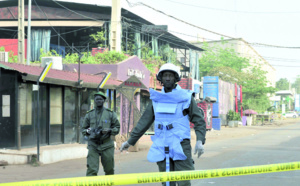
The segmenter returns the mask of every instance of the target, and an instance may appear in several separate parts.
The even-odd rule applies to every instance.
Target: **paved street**
[[[225,141],[210,144],[206,146],[207,155],[215,153],[215,154],[196,161],[196,169],[206,169],[229,168],[236,167],[260,165],[282,163],[300,161],[300,123],[292,125],[286,126],[265,131],[261,133],[244,137],[237,139],[229,139]],[[265,185],[299,185],[300,175],[300,171],[292,171],[290,172],[272,173],[268,174],[252,175],[231,177],[199,180],[193,181],[193,185],[211,185],[229,186],[237,185],[235,186],[244,185]]]
[[[196,170],[202,170],[237,167],[260,165],[300,161],[300,124],[298,119],[297,122],[288,125],[272,126],[258,126],[231,128],[222,128],[221,131],[209,131],[207,134],[207,142],[205,146],[205,153],[199,160],[194,156]],[[81,177],[85,176],[85,168],[86,160],[83,158],[35,167],[28,165],[14,165],[0,168],[0,183],[31,180],[76,177]],[[272,173],[256,175],[239,176],[231,177],[209,179],[197,180],[192,181],[192,185],[214,185],[219,186],[246,185],[288,185],[293,186],[299,185],[300,175],[300,171],[289,171],[291,172]],[[148,162],[146,158],[147,150],[136,152],[123,152],[121,155],[118,151],[115,156],[116,174],[136,173],[147,172],[157,172],[157,167],[155,163]],[[143,185],[161,185],[158,183],[152,184],[140,184]],[[103,175],[102,169],[98,175]],[[196,142],[193,138],[192,145]]]

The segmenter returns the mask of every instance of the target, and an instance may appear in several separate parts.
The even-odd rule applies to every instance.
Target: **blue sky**
[[[157,25],[168,25],[168,30],[172,33],[186,40],[196,40],[197,33],[208,41],[221,39],[220,35],[215,34],[193,27],[162,14],[140,4],[142,2],[156,9],[164,12],[169,15],[173,16],[202,28],[216,32],[220,34],[236,38],[242,38],[250,43],[263,43],[277,46],[296,47],[300,47],[300,28],[299,24],[300,16],[300,1],[296,0],[226,0],[167,0],[121,0],[122,7],[140,16]],[[292,83],[300,72],[300,49],[283,48],[252,45],[258,52],[262,56],[277,70],[276,81],[282,78],[288,78]],[[111,5],[111,0],[78,0],[62,0],[68,1],[104,5]]]

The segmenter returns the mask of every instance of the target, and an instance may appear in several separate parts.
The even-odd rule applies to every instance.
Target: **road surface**
[[[219,131],[208,131],[207,136],[207,141],[205,145],[205,153],[198,159],[193,155],[196,170],[203,170],[227,168],[273,164],[300,161],[300,119],[285,125],[273,125],[255,126],[232,128],[223,128]],[[4,167],[0,167],[0,183],[35,180],[75,177],[84,177],[86,169],[86,158],[72,160],[66,161],[34,167],[30,165],[11,165]],[[264,174],[240,176],[195,180],[191,181],[193,186],[201,185],[226,186],[242,186],[260,185],[264,186],[269,185],[286,185],[293,186],[300,185],[300,171],[290,171],[288,172],[270,173]],[[137,152],[116,152],[115,157],[115,174],[139,173],[146,172],[158,172],[157,164],[148,162],[146,158],[148,150],[144,150]],[[149,184],[139,184],[143,186],[148,186],[162,185],[159,183],[153,183]],[[192,145],[194,146],[196,138],[192,138]],[[103,175],[103,171],[99,170],[99,175]]]

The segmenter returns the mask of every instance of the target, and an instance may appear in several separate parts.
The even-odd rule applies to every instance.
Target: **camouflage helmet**
[[[107,99],[106,95],[102,92],[100,91],[95,93],[94,92],[94,97],[98,95],[102,96],[104,99]]]

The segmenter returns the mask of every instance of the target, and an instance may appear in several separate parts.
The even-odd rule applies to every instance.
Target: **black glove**
[[[112,129],[110,128],[106,128],[102,130],[102,134],[107,134],[111,133]]]
[[[90,137],[88,138],[93,139],[100,139],[101,135],[102,131],[101,133],[102,130],[99,126],[98,128],[94,129],[96,128],[92,129],[91,129],[90,133]]]

